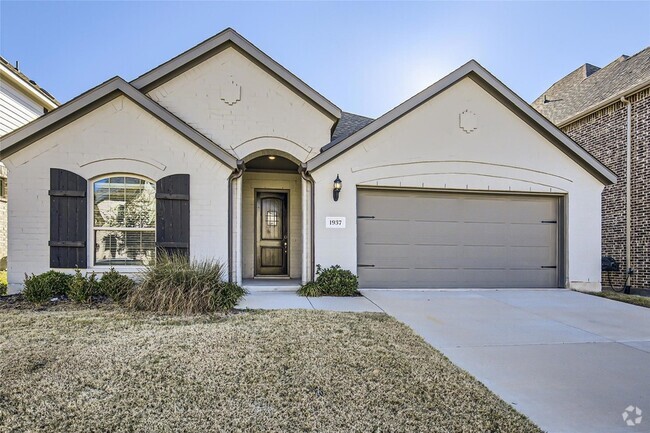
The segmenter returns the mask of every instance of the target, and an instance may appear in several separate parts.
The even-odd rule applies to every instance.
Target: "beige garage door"
[[[558,287],[558,213],[559,197],[510,195],[358,189],[358,272],[361,288],[531,288]]]

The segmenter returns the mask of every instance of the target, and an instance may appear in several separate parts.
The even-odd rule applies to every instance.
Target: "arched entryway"
[[[270,150],[257,152],[243,160],[243,175],[237,180],[235,197],[238,214],[233,217],[238,221],[235,259],[237,263],[236,279],[249,289],[260,288],[294,289],[306,281],[309,274],[310,242],[309,231],[310,195],[311,185],[300,173],[300,162],[288,155]]]

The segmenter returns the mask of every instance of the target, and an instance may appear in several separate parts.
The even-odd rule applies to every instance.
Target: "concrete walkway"
[[[364,295],[389,314],[407,324],[459,366],[468,371],[506,401],[528,416],[544,430],[550,433],[591,433],[650,432],[650,309],[644,308],[570,291],[546,290],[417,291],[363,291]],[[643,410],[641,422],[633,427],[625,424],[622,414],[630,405]],[[638,414],[628,415],[628,420],[637,419]]]
[[[310,309],[349,312],[383,312],[380,308],[371,301],[363,296],[353,297],[305,297],[299,296],[294,292],[283,292],[279,291],[269,292],[259,291],[253,292],[252,290],[235,308],[242,309]]]

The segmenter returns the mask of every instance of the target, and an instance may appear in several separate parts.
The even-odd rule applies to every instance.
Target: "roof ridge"
[[[260,67],[264,68],[277,79],[312,104],[317,108],[335,119],[339,119],[341,115],[341,109],[318,92],[251,42],[242,36],[233,29],[229,27],[152,69],[130,82],[132,86],[146,93],[154,87],[167,81],[175,76],[174,73],[182,73],[194,66],[194,62],[201,59],[228,43],[232,44],[246,55],[251,57]]]

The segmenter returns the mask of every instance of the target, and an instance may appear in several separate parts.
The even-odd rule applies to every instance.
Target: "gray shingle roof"
[[[558,125],[579,113],[588,113],[591,108],[608,99],[624,93],[628,90],[650,81],[650,47],[649,47],[630,57],[622,56],[601,69],[588,63],[583,65],[554,84],[531,104],[535,109],[554,123]]]
[[[321,148],[321,152],[330,148],[351,135],[374,121],[374,119],[346,112],[342,112],[341,117],[332,135],[331,142]]]

